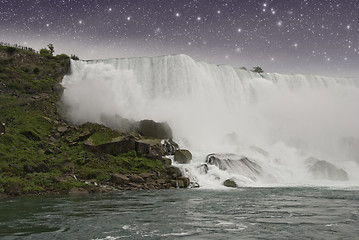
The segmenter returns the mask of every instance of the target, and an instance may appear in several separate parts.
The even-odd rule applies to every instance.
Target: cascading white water
[[[350,78],[335,78],[305,75],[260,74],[223,65],[216,65],[203,62],[197,62],[185,55],[160,56],[162,57],[117,59],[90,61],[71,61],[71,75],[66,76],[63,80],[64,91],[63,100],[68,107],[67,117],[77,124],[89,121],[101,123],[101,115],[115,115],[134,120],[149,119],[168,122],[172,128],[176,140],[184,148],[190,149],[195,157],[190,165],[182,166],[183,171],[204,187],[220,187],[225,179],[231,178],[241,185],[289,184],[315,184],[319,182],[308,169],[307,158],[313,156],[319,159],[323,159],[346,171],[349,176],[349,183],[355,183],[359,180],[356,176],[359,162],[359,110],[357,105],[359,101],[359,80]],[[207,175],[198,167],[209,153],[230,153],[246,156],[261,166],[264,173],[254,179],[229,171],[222,170],[210,164]]]

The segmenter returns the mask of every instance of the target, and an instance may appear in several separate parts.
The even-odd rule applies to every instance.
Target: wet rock
[[[190,179],[186,177],[178,177],[177,179],[182,182],[183,186],[183,188],[185,188],[189,187],[190,183]]]
[[[190,163],[190,162],[192,159],[192,155],[188,150],[182,149],[180,150],[176,150],[174,154],[174,161],[175,161],[181,164],[186,164]]]
[[[347,172],[344,170],[335,166],[335,165],[328,162],[324,160],[320,160],[315,158],[309,158],[305,161],[310,165],[307,166],[309,171],[310,172],[311,172],[314,179],[324,180],[343,181],[348,181],[349,179]]]
[[[165,153],[165,155],[173,155],[175,151],[179,149],[179,145],[176,143],[171,139],[168,139],[163,141],[163,146]]]
[[[234,188],[238,187],[236,183],[232,180],[231,179],[227,179],[223,184],[224,186]]]
[[[172,130],[168,124],[166,123],[158,123],[152,120],[143,120],[139,122],[139,130],[138,130],[140,134],[147,137],[151,137],[161,139],[165,139],[172,138]]]
[[[27,139],[35,141],[40,141],[41,139],[37,134],[32,131],[28,130],[30,131],[24,131],[20,133],[25,136]]]
[[[121,174],[118,174],[114,173],[116,174],[112,174],[110,178],[110,181],[116,184],[123,185],[129,184],[130,180],[126,175]]]
[[[182,175],[181,170],[178,168],[174,166],[169,166],[167,169],[167,171],[168,175],[172,176],[174,178],[181,177]]]

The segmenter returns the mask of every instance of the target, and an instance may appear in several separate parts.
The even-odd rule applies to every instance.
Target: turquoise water
[[[193,189],[175,190],[132,191],[103,194],[72,196],[38,196],[0,199],[0,239],[157,239],[358,239],[359,233],[359,190],[332,189],[326,188],[297,188],[249,188],[235,189],[226,191]]]

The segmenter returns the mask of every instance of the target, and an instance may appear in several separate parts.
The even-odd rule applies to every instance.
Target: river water
[[[184,189],[178,190],[130,191],[103,194],[68,196],[40,196],[9,198],[0,198],[0,239],[143,239],[358,239],[359,233],[359,189],[340,189],[309,187],[282,187],[278,188],[245,188],[225,190]]]

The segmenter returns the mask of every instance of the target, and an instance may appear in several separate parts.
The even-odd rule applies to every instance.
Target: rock
[[[179,149],[179,145],[172,140],[173,139],[167,139],[169,140],[164,140],[162,144],[163,144],[163,148],[164,148],[165,155],[173,155],[175,151]]]
[[[216,166],[220,169],[225,171],[234,173],[242,175],[253,180],[256,180],[259,175],[260,177],[263,173],[264,174],[262,169],[260,165],[244,156],[228,153],[224,154],[209,154],[206,158],[206,162],[209,164]]]
[[[20,133],[25,136],[27,139],[35,141],[39,141],[42,139],[39,136],[32,131],[28,130],[29,131],[24,131]]]
[[[129,183],[130,181],[130,179],[126,176],[122,174],[118,174],[114,173],[116,174],[112,174],[110,178],[110,181],[116,184],[123,185],[125,185]]]
[[[171,176],[175,178],[183,176],[182,175],[181,170],[178,168],[174,166],[169,166],[167,169],[167,173]]]
[[[232,180],[231,179],[227,179],[223,184],[224,186],[234,188],[238,187],[236,183]]]
[[[143,142],[136,141],[135,144],[135,150],[137,154],[137,155],[141,156],[139,155],[147,155],[149,154],[151,149],[151,145],[147,143]]]
[[[94,146],[90,138],[84,142],[85,148],[94,152],[98,152],[103,153],[110,154],[115,156],[135,150],[135,141],[133,137],[131,136],[127,136],[113,142],[106,143]]]
[[[145,181],[141,176],[135,175],[130,175],[129,178],[130,182],[133,183],[144,183]]]
[[[305,161],[310,165],[307,166],[309,171],[310,172],[311,172],[314,179],[326,180],[341,181],[348,181],[349,179],[348,175],[346,171],[342,169],[340,169],[333,164],[330,163],[324,160],[320,160],[315,158],[309,158]]]
[[[145,155],[150,158],[155,159],[161,159],[161,158],[164,153],[163,147],[160,140],[158,139],[140,139],[135,142],[135,149],[137,154],[140,155]]]
[[[166,123],[158,123],[152,120],[141,120],[139,124],[139,133],[144,136],[149,137],[161,139],[165,139],[172,138],[172,130],[168,124]]]
[[[84,194],[88,194],[89,192],[86,190],[87,189],[74,187],[70,189],[69,194],[72,195]]]
[[[156,183],[160,185],[161,185],[166,183],[165,179],[158,179],[157,181],[156,179]]]
[[[68,128],[65,126],[59,126],[58,128],[57,126],[57,131],[62,135],[68,131]]]
[[[93,130],[95,131],[84,130],[86,131],[82,132],[74,142],[79,142],[83,141],[87,139],[97,131]]]
[[[181,150],[176,150],[174,154],[174,161],[175,161],[181,164],[186,164],[190,163],[190,162],[192,159],[192,155],[189,151],[184,149],[179,149]]]
[[[6,130],[5,132],[6,128],[5,130],[5,124],[0,122],[0,135],[5,134]]]
[[[165,166],[169,166],[172,165],[172,160],[168,158],[162,158],[161,161]]]
[[[138,175],[144,179],[145,179],[153,177],[153,174],[149,172],[143,172]]]
[[[180,181],[182,181],[183,187],[184,188],[185,188],[189,187],[190,183],[190,179],[186,177],[178,177],[177,179]]]

